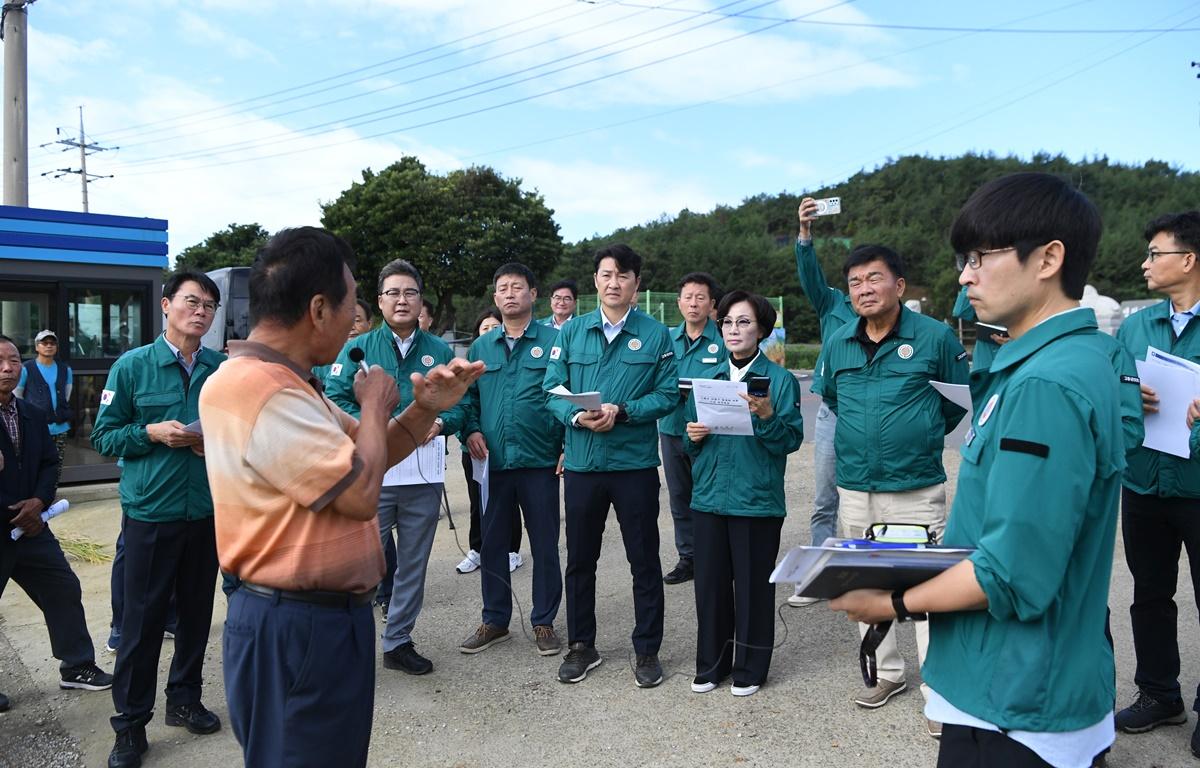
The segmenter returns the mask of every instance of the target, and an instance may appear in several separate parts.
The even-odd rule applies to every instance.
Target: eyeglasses
[[[550,301],[553,303],[570,303],[575,301],[574,297],[569,295],[561,296],[551,296]]]
[[[971,250],[964,254],[960,253],[955,253],[955,261],[957,270],[961,272],[967,265],[974,269],[978,269],[982,263],[982,257],[985,255],[1009,251],[1016,250],[1016,246],[1009,246],[1007,247],[985,250],[977,249]]]
[[[183,296],[183,300],[188,309],[194,311],[202,307],[209,313],[215,312],[219,306],[219,302],[211,300],[204,300],[192,295]]]
[[[1146,252],[1146,261],[1152,263],[1160,256],[1174,254],[1185,254],[1192,253],[1192,251],[1183,250],[1163,251],[1158,251],[1151,248],[1148,248]]]
[[[735,325],[738,329],[743,330],[747,329],[751,326],[756,324],[756,321],[748,318],[739,318],[735,320],[728,317],[722,320],[721,325],[722,329],[727,330],[732,329]]]
[[[406,289],[402,290],[393,288],[383,291],[380,295],[392,300],[396,300],[402,296],[409,301],[413,301],[419,298],[422,293],[416,289]]]
[[[38,344],[51,345],[57,345],[57,340],[53,338],[47,338],[37,342]]]

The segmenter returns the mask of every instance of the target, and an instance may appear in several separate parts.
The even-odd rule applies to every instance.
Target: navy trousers
[[[657,654],[662,642],[664,614],[664,591],[659,550],[658,513],[659,481],[657,468],[607,472],[564,472],[566,519],[567,563],[565,574],[569,641],[594,645],[596,636],[595,597],[597,564],[600,556],[605,525],[610,506],[615,510],[632,576],[635,617],[632,644],[638,655]]]
[[[15,581],[43,613],[50,638],[52,655],[59,660],[63,669],[94,662],[94,648],[87,627],[82,603],[80,582],[68,564],[60,545],[47,525],[37,536],[22,536],[18,541],[11,541],[6,529],[0,529],[0,597],[10,580]]]
[[[125,542],[124,607],[112,692],[116,715],[109,720],[117,733],[148,723],[153,714],[159,663],[170,600],[174,594],[178,614],[173,656],[166,688],[167,706],[191,704],[201,702],[203,661],[211,624],[216,577],[218,569],[213,518],[185,521],[150,523],[126,517],[123,523]]]
[[[481,584],[484,607],[482,615],[484,623],[508,628],[512,612],[511,584],[508,560],[514,526],[519,530],[520,522],[509,512],[518,508],[523,509],[533,562],[533,604],[529,619],[532,626],[552,626],[561,603],[562,580],[558,547],[560,527],[559,506],[559,483],[554,467],[497,471],[489,472],[489,504],[482,517]]]
[[[366,765],[372,725],[375,683],[374,622],[370,605],[331,607],[273,599],[239,589],[231,595],[223,638],[223,671],[232,730],[243,750],[245,766],[291,768]]]
[[[118,648],[121,635],[121,626],[124,610],[124,517],[122,517],[122,524],[115,547],[115,552],[110,574],[110,595],[112,614],[112,619],[110,623],[110,635],[108,643],[110,648]],[[176,607],[173,593],[169,605],[166,626],[166,631],[175,633],[177,622]]]

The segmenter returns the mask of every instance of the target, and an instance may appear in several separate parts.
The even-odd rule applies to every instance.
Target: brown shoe
[[[559,654],[561,649],[561,642],[559,638],[556,634],[553,627],[549,625],[538,625],[534,627],[535,638],[539,655],[550,656]]]
[[[508,629],[486,624],[480,625],[473,635],[465,640],[460,646],[460,651],[465,654],[472,654],[480,652],[497,643],[508,640],[511,636]]]
[[[879,678],[876,687],[866,688],[853,699],[855,703],[864,708],[873,709],[883,706],[894,696],[906,691],[906,681],[894,682]]]

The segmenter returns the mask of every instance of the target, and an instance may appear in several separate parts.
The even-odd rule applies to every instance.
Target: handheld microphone
[[[352,362],[357,363],[361,371],[365,374],[369,374],[369,369],[364,360],[365,355],[362,349],[358,347],[353,347],[348,354],[349,358]]]

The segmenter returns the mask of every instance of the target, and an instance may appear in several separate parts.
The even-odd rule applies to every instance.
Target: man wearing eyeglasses
[[[1181,547],[1187,547],[1194,591],[1200,579],[1200,453],[1185,458],[1139,446],[1131,455],[1122,482],[1122,533],[1127,563],[1134,579],[1134,595],[1130,611],[1137,664],[1134,679],[1139,691],[1133,703],[1116,714],[1116,727],[1128,733],[1143,733],[1163,724],[1186,724],[1187,716],[1179,682],[1180,662],[1175,595]],[[1149,289],[1166,295],[1166,300],[1135,313],[1124,321],[1116,335],[1136,360],[1145,359],[1149,346],[1200,364],[1200,220],[1200,210],[1159,216],[1145,228],[1149,245],[1141,267]],[[1158,393],[1142,383],[1142,404],[1145,414],[1156,413],[1160,404]],[[1200,758],[1200,726],[1191,737],[1191,751]],[[1200,688],[1192,708],[1200,712]],[[1189,404],[1194,414],[1200,407],[1200,399]]]
[[[352,349],[361,349],[367,366],[380,366],[395,379],[401,395],[392,415],[398,415],[413,402],[412,373],[426,375],[430,370],[455,358],[446,342],[419,328],[424,284],[420,273],[410,262],[397,258],[383,267],[377,280],[378,304],[384,321],[379,327],[347,342],[325,381],[328,397],[353,417],[361,412],[354,392],[354,378],[360,367],[349,356]],[[386,476],[377,506],[381,541],[385,543],[395,535],[396,565],[394,572],[385,575],[383,584],[392,586],[384,598],[387,621],[382,643],[384,667],[414,675],[424,675],[434,670],[432,662],[416,651],[412,635],[423,601],[426,572],[435,534],[444,485],[442,480],[399,485],[400,477]],[[422,446],[440,435],[457,433],[465,423],[463,406],[459,404],[439,415],[427,434],[413,437]]]
[[[903,307],[905,285],[903,260],[895,251],[880,245],[860,245],[850,253],[843,268],[852,305],[859,318],[837,330],[823,350],[824,372],[818,391],[837,418],[835,434],[836,467],[841,535],[858,539],[875,523],[901,523],[925,525],[936,540],[945,524],[945,473],[942,461],[944,436],[954,429],[966,411],[940,396],[929,382],[968,383],[966,353],[949,326]],[[878,683],[865,689],[853,699],[862,708],[878,708],[906,689],[904,661],[891,631],[877,649]],[[924,624],[917,626],[918,658],[923,662],[929,638]],[[860,633],[865,634],[869,626],[860,623]]]
[[[550,290],[551,315],[542,319],[540,323],[558,330],[574,316],[577,303],[577,286],[575,280],[565,279],[554,284]]]
[[[124,459],[119,489],[122,503],[123,576],[113,578],[113,588],[123,590],[120,640],[114,672],[113,699],[117,714],[110,719],[117,737],[108,765],[113,768],[139,765],[147,747],[145,727],[153,715],[159,658],[172,595],[177,611],[174,654],[167,684],[166,725],[186,727],[190,733],[207,734],[220,730],[221,722],[201,701],[203,660],[211,623],[217,562],[212,502],[206,471],[202,433],[191,425],[199,419],[198,400],[204,383],[226,357],[199,344],[212,323],[221,296],[217,285],[204,273],[185,271],[171,276],[164,284],[161,306],[165,319],[165,332],[150,344],[125,353],[114,363],[102,392],[91,440],[99,454]]]

